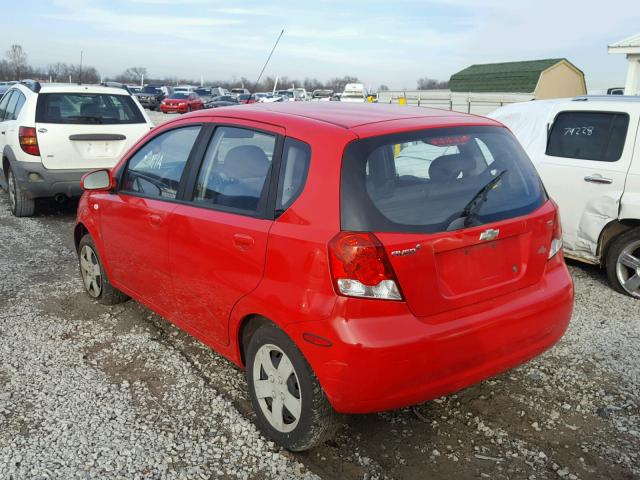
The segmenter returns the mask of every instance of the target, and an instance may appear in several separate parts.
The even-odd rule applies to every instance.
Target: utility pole
[[[261,71],[255,84],[254,90],[256,87],[257,89],[257,87],[266,68],[280,40],[284,33],[284,29],[282,29],[270,53]]]
[[[80,61],[79,76],[78,83],[82,83],[82,75],[83,57],[83,52],[81,49],[80,56]]]

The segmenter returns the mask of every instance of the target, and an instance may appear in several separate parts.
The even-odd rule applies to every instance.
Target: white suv
[[[79,183],[83,174],[94,169],[113,167],[122,155],[143,135],[154,127],[144,111],[133,97],[124,89],[91,85],[67,84],[47,84],[41,85],[37,82],[24,82],[12,86],[0,99],[0,151],[2,155],[2,171],[9,193],[11,211],[16,216],[31,216],[34,212],[35,198],[54,197],[61,200],[67,197],[78,196],[82,193]]]
[[[640,299],[640,97],[604,96],[587,96],[570,99],[535,101],[503,107],[490,115],[510,128],[527,151],[551,196],[559,204],[562,221],[565,256],[606,267],[609,281],[619,291]]]

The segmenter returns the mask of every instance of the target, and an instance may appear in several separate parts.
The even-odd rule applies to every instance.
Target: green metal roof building
[[[488,93],[520,93],[533,94],[535,99],[571,97],[586,94],[586,84],[583,72],[570,62],[563,58],[473,65],[451,76],[449,86],[451,92]]]

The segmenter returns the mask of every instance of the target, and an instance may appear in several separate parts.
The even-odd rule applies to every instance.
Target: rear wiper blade
[[[479,209],[486,200],[490,191],[495,187],[507,171],[506,169],[500,172],[478,191],[466,205],[463,210],[459,218],[464,218],[463,225],[466,227],[470,225],[472,219],[477,213]]]

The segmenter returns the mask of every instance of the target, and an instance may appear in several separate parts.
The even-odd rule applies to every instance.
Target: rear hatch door
[[[36,116],[37,135],[43,166],[48,169],[88,169],[113,167],[125,152],[143,135],[149,131],[150,127],[140,109],[129,95],[121,95],[82,93],[45,93],[39,95]]]
[[[429,316],[507,294],[536,283],[544,272],[554,224],[555,208],[548,200],[533,166],[513,136],[504,128],[493,126],[441,128],[364,139],[350,145],[346,150],[342,168],[341,189],[342,230],[373,231],[385,248],[408,306],[416,316]]]

